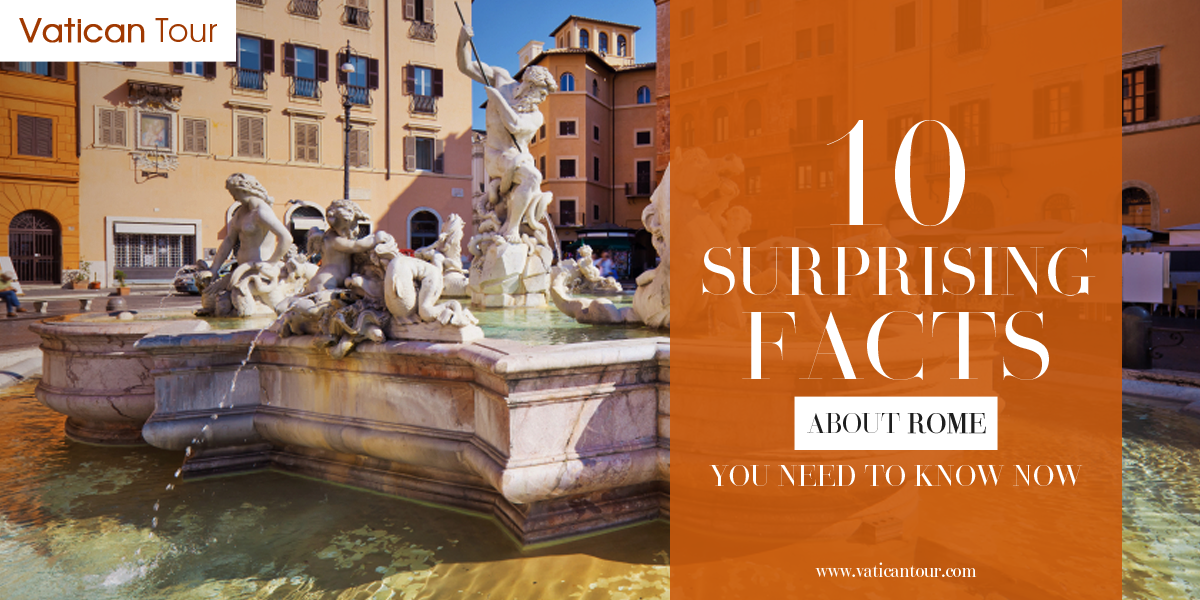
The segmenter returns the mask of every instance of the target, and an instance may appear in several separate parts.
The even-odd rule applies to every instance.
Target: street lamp
[[[344,119],[344,191],[343,198],[350,199],[350,155],[351,113],[352,103],[351,98],[352,88],[349,77],[357,71],[351,59],[353,53],[348,39],[344,52],[345,62],[339,66],[342,76],[342,83],[340,91],[343,99]]]

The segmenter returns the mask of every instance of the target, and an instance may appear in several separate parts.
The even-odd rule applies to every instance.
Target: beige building
[[[389,231],[402,247],[418,247],[434,240],[440,223],[455,211],[469,224],[471,173],[471,82],[455,68],[458,21],[452,0],[347,0],[344,4],[322,0],[238,0],[237,61],[226,63],[81,63],[79,101],[81,153],[80,238],[82,256],[109,277],[118,268],[134,281],[169,280],[178,267],[209,255],[229,233],[225,227],[234,207],[223,183],[230,174],[241,171],[255,176],[275,198],[275,210],[301,244],[308,228],[319,223],[326,205],[343,195],[344,130],[343,93],[352,101],[349,138],[350,194],[374,220],[370,228]],[[355,68],[347,74],[338,66],[349,63]]]
[[[550,34],[556,47],[544,50],[540,42],[532,42],[519,51],[522,69],[531,64],[550,69],[561,89],[540,105],[546,123],[529,148],[544,176],[543,190],[553,192],[555,200],[549,210],[564,249],[569,252],[583,238],[598,251],[610,249],[618,265],[618,276],[629,277],[653,265],[654,257],[648,234],[642,230],[641,215],[654,188],[656,170],[666,168],[656,164],[656,63],[635,64],[636,26],[571,16]]]
[[[1200,145],[1200,59],[1200,42],[1192,27],[1200,18],[1200,4],[1186,0],[1125,0],[1123,4],[1123,59],[1122,85],[1123,168],[1122,203],[1124,224],[1159,230],[1200,223],[1200,172],[1194,165]]]

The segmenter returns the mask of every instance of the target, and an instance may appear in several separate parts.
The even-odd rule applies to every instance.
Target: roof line
[[[556,34],[573,19],[578,19],[601,24],[618,26],[631,28],[634,33],[642,29],[638,26],[610,21],[574,15],[570,15],[557,27],[550,33],[550,37],[555,37]]]

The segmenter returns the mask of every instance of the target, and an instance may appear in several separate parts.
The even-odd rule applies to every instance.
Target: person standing
[[[9,273],[0,273],[0,295],[7,307],[7,317],[12,318],[16,317],[16,313],[23,313],[28,311],[21,307],[17,296],[15,282],[17,278]]]

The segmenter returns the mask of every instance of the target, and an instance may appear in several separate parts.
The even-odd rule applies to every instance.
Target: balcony
[[[434,23],[427,23],[419,21],[413,21],[409,30],[409,37],[412,39],[429,42],[435,42],[437,38],[436,29]]]
[[[320,83],[318,80],[298,77],[293,77],[291,83],[289,94],[293,97],[300,98],[321,99],[321,94]]]
[[[630,198],[644,197],[648,197],[653,193],[652,185],[650,180],[640,180],[636,182],[628,182],[624,184],[625,188],[625,195]]]
[[[1010,167],[1010,146],[1006,144],[992,144],[984,146],[966,147],[962,149],[966,171],[971,172],[1008,171]],[[934,155],[932,159],[929,172],[929,177],[949,177],[949,157],[945,155]]]
[[[410,114],[415,114],[436,116],[437,112],[437,100],[436,96],[417,95],[411,96],[410,110]]]
[[[369,9],[351,6],[345,6],[342,21],[344,25],[366,29],[371,28],[371,19]]]
[[[234,69],[233,80],[233,87],[239,89],[265,91],[267,87],[265,75],[263,71],[238,67]]]
[[[370,88],[363,86],[348,85],[346,88],[346,92],[351,104],[358,105],[369,106],[371,102]]]
[[[558,215],[558,221],[557,226],[562,227],[582,227],[584,224],[585,213],[581,212],[566,212],[560,211]]]
[[[261,7],[265,6],[265,0],[237,0],[238,4],[240,4],[257,7]]]
[[[292,14],[308,18],[319,19],[321,15],[320,4],[320,0],[291,0],[288,11]]]

